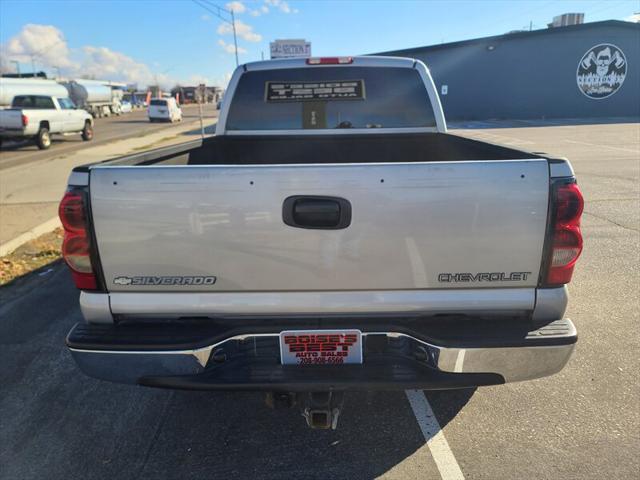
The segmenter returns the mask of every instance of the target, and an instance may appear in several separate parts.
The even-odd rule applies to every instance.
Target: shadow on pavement
[[[8,295],[10,289],[0,289],[0,384],[1,438],[9,440],[0,442],[0,461],[6,478],[55,478],[78,479],[105,478],[283,478],[297,476],[308,478],[373,478],[393,469],[400,476],[412,476],[411,471],[402,473],[407,464],[398,466],[424,446],[425,440],[414,417],[404,392],[348,393],[337,431],[310,430],[297,410],[270,410],[264,404],[264,395],[256,393],[217,393],[162,390],[103,382],[85,377],[76,367],[64,345],[64,337],[74,323],[82,320],[78,305],[78,294],[65,267],[58,262],[49,276],[22,282]],[[429,392],[428,397],[442,426],[452,419],[471,397],[473,389],[449,392]],[[435,469],[422,449],[421,455],[410,464]]]

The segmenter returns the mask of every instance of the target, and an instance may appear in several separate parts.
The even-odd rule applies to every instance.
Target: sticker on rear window
[[[365,91],[364,80],[342,80],[340,81],[298,82],[274,82],[270,81],[266,82],[265,97],[265,102],[321,101],[324,100],[361,100],[365,98]]]

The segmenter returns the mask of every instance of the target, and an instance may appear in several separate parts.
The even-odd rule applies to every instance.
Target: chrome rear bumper
[[[383,341],[384,351],[365,351],[363,364],[335,367],[293,367],[280,365],[274,352],[277,348],[279,332],[234,335],[211,344],[195,348],[165,349],[129,349],[120,345],[113,349],[95,348],[95,342],[86,342],[89,348],[82,348],[82,340],[74,339],[74,331],[70,332],[67,343],[75,361],[83,372],[92,377],[115,382],[182,388],[238,390],[287,389],[299,381],[298,373],[302,370],[306,371],[303,383],[312,382],[316,387],[339,389],[382,388],[451,388],[495,384],[533,379],[554,374],[561,370],[569,360],[577,340],[577,332],[572,322],[567,319],[554,322],[526,334],[516,346],[497,346],[495,341],[466,339],[463,346],[443,345],[407,333],[391,331],[364,331],[365,344]]]

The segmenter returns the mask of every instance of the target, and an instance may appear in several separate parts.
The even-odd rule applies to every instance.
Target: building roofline
[[[412,48],[380,52],[369,55],[402,55],[411,56],[412,53],[417,52],[431,51],[474,44],[479,44],[491,42],[524,38],[545,34],[555,34],[569,32],[591,28],[598,26],[614,26],[635,29],[640,31],[640,23],[617,20],[604,20],[606,21],[593,22],[580,24],[527,31],[521,31],[492,36],[446,43],[433,45],[413,47]]]

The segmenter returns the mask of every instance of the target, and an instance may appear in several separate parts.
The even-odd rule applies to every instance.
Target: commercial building
[[[446,117],[453,120],[613,117],[632,117],[640,120],[640,24],[613,20],[521,32],[444,44],[378,53],[382,55],[410,57],[424,61],[430,69],[440,95]]]

